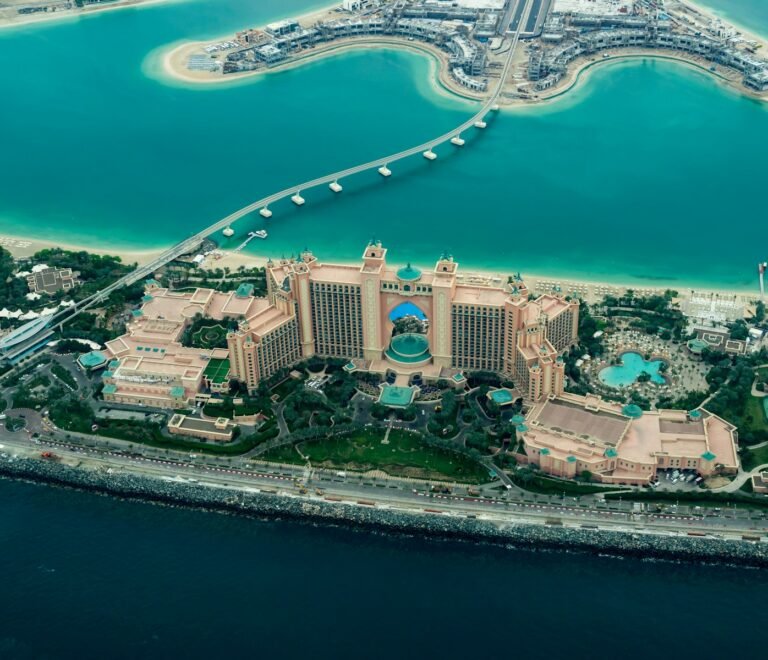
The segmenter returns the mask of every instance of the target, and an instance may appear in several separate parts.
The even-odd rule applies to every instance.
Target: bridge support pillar
[[[430,149],[429,149],[425,151],[422,154],[424,158],[428,160],[433,161],[437,158],[437,154],[436,154]]]
[[[381,176],[385,177],[389,177],[392,173],[390,169],[388,168],[386,164],[385,164],[378,168],[378,172]]]
[[[301,191],[297,191],[296,194],[291,197],[291,201],[297,206],[301,206],[305,204],[305,199],[300,195]]]
[[[475,127],[479,129],[484,129],[487,127],[487,123],[483,120],[479,120],[474,123]]]
[[[452,137],[450,141],[453,145],[460,147],[465,145],[465,140],[459,135]]]
[[[271,218],[273,214],[271,210],[269,210],[266,206],[260,210],[259,213],[262,217],[267,218]]]
[[[338,193],[343,190],[342,186],[336,181],[335,181],[330,184],[329,185],[330,191],[331,189],[334,193]]]

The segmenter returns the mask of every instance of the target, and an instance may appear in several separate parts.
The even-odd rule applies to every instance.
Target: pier
[[[232,251],[235,253],[242,251],[254,238],[266,238],[266,234],[262,236],[253,231],[248,233],[248,237],[239,245]]]

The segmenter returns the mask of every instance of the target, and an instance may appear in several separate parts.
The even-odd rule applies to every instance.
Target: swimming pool
[[[598,376],[601,382],[611,387],[622,387],[630,385],[636,382],[641,373],[645,372],[650,375],[652,383],[663,384],[667,381],[660,371],[661,367],[666,363],[662,360],[658,359],[647,361],[637,352],[626,352],[621,357],[622,364],[608,367],[600,371]]]

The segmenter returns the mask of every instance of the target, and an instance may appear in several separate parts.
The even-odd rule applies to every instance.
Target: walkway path
[[[754,468],[750,471],[741,473],[731,482],[727,485],[707,492],[720,493],[727,493],[739,491],[746,481],[751,480],[752,476],[759,474],[760,472],[768,470],[768,463],[765,463]]]

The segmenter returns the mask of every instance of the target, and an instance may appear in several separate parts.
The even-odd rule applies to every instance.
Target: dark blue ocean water
[[[723,658],[737,651],[742,657],[759,657],[764,645],[764,605],[768,572],[606,558],[581,554],[539,553],[468,543],[423,540],[283,521],[271,522],[118,500],[43,486],[0,480],[0,658],[355,658],[588,658]]]

